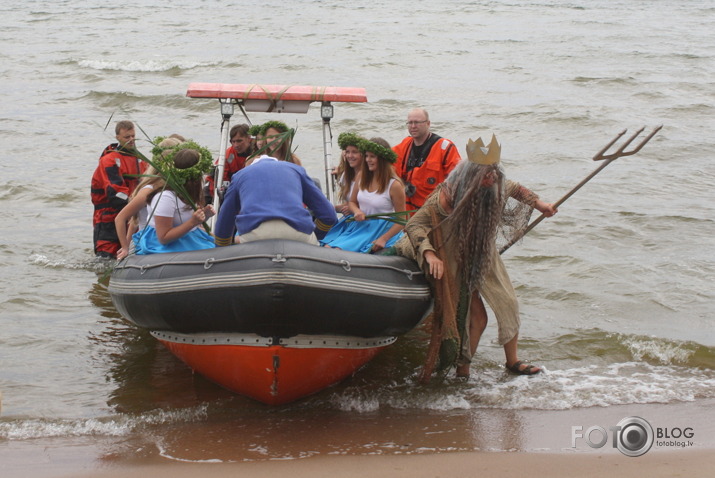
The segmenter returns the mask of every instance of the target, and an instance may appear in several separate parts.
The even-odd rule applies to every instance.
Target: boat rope
[[[203,265],[204,269],[209,270],[214,264],[227,263],[238,261],[256,259],[269,259],[274,262],[285,262],[289,259],[299,259],[339,266],[349,273],[353,268],[374,269],[387,269],[402,273],[406,275],[410,280],[415,276],[425,275],[422,271],[417,271],[380,264],[356,264],[344,259],[340,260],[332,260],[300,255],[287,255],[280,254],[259,254],[219,259],[211,257],[204,260],[174,261],[169,261],[138,265],[130,264],[119,264],[114,268],[119,269],[138,269],[142,275],[145,271],[158,267],[184,265],[190,266],[197,265]]]

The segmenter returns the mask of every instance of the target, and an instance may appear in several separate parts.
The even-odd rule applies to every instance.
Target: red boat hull
[[[309,346],[305,340],[297,346],[286,343],[275,345],[239,345],[236,339],[222,340],[212,336],[210,346],[206,340],[196,336],[155,332],[152,334],[175,355],[197,372],[227,389],[270,405],[281,405],[311,395],[348,377],[373,358],[381,349],[394,342],[395,338],[369,339],[310,339],[316,346]],[[258,338],[256,342],[272,340]]]
[[[121,261],[113,270],[108,289],[116,308],[127,320],[148,331],[196,372],[232,391],[269,404],[284,404],[317,392],[353,374],[379,352],[415,327],[429,312],[432,306],[431,290],[424,274],[416,263],[403,257],[355,253],[282,239],[271,239],[210,249],[160,254],[132,255]]]

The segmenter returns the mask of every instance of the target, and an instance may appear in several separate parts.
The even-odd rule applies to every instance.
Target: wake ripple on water
[[[167,108],[173,111],[212,112],[215,110],[214,105],[207,102],[197,101],[187,98],[180,94],[139,95],[125,92],[111,92],[89,91],[81,98],[91,104],[99,104],[103,109],[110,110],[114,109],[125,114],[133,112],[140,112],[144,109],[151,107]],[[138,145],[141,151],[142,146]],[[138,123],[140,127],[142,123]]]

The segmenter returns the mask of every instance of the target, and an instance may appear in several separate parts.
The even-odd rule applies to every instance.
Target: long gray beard
[[[505,202],[505,182],[502,175],[491,188],[479,187],[482,178],[480,173],[474,180],[471,186],[447,220],[451,222],[452,239],[461,262],[461,268],[462,276],[468,285],[470,292],[480,287],[493,262],[493,255],[496,250],[496,238]]]

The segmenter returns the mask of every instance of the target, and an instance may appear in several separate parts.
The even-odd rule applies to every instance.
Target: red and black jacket
[[[103,251],[115,254],[118,247],[118,240],[114,223],[114,219],[119,212],[127,203],[130,196],[139,182],[139,177],[145,170],[148,165],[129,152],[118,148],[118,144],[113,144],[106,147],[91,180],[91,199],[94,206],[93,216],[95,252]]]

